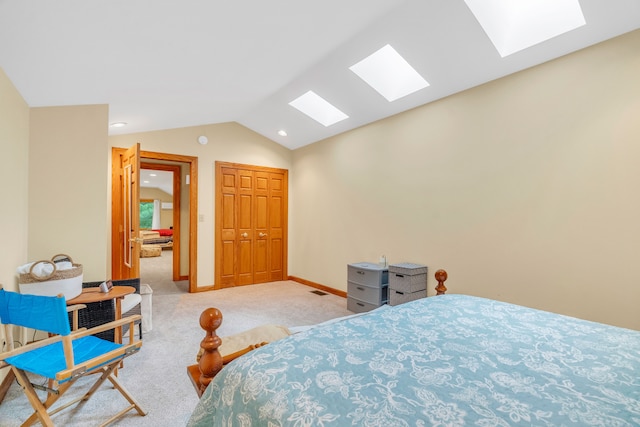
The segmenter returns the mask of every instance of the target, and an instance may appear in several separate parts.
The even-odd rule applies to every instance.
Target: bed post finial
[[[221,345],[221,340],[216,333],[216,329],[222,324],[222,313],[216,308],[208,308],[202,312],[200,319],[200,327],[206,331],[205,338],[201,341],[200,346],[203,351],[198,364],[200,371],[200,376],[199,381],[201,394],[205,390],[215,375],[221,370],[223,365],[221,356],[217,348]]]
[[[440,269],[435,272],[435,277],[438,282],[438,284],[435,289],[437,293],[435,294],[438,295],[442,295],[446,293],[447,289],[444,283],[447,280],[448,276],[446,271],[442,269]]]

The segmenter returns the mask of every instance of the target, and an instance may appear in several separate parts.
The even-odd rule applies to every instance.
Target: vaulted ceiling
[[[0,0],[0,65],[31,107],[94,104],[109,104],[110,122],[127,122],[126,127],[109,129],[110,135],[235,121],[289,148],[294,149],[564,55],[633,30],[640,28],[640,0],[578,0],[586,24],[502,58],[465,0],[326,0],[322,1],[248,0],[225,1],[215,0],[109,0]],[[349,70],[351,66],[389,43],[430,83],[429,87],[389,103]],[[350,117],[327,128],[288,105],[291,101],[311,89]],[[279,136],[278,130],[286,130],[288,136]]]

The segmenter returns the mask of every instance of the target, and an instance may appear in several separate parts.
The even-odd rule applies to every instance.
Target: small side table
[[[135,288],[130,286],[113,286],[110,291],[106,293],[100,292],[99,287],[84,288],[79,296],[67,301],[67,305],[82,304],[92,303],[114,299],[115,301],[115,320],[118,320],[122,318],[122,299],[127,295],[135,292]],[[120,344],[122,343],[122,327],[117,327],[114,332],[114,342]]]

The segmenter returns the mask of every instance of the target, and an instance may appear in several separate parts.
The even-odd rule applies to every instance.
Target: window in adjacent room
[[[154,209],[154,200],[150,199],[140,199],[140,229],[151,229],[152,225]]]

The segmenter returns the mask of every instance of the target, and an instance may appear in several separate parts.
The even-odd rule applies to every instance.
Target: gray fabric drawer
[[[398,273],[393,272],[389,272],[389,285],[392,289],[407,293],[410,293],[425,290],[427,287],[427,274],[409,275]]]
[[[425,265],[405,262],[405,263],[390,264],[388,268],[389,272],[393,272],[408,275],[427,274],[428,267]]]
[[[398,291],[390,288],[389,293],[389,305],[393,306],[397,305],[418,299],[426,297],[427,295],[425,290],[410,293]]]

